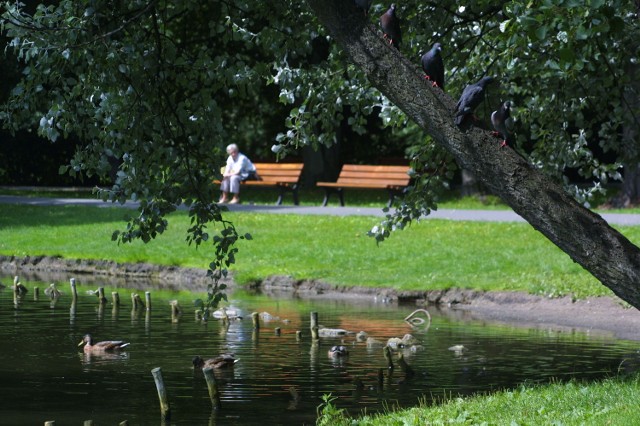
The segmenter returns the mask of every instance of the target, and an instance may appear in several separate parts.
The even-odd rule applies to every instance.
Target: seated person
[[[237,144],[231,144],[227,146],[226,150],[229,155],[226,165],[223,172],[223,178],[221,182],[221,188],[222,194],[219,203],[223,203],[236,204],[240,202],[239,197],[240,187],[240,183],[256,174],[256,169],[252,162],[244,155],[240,153]],[[229,202],[229,194],[233,196]]]

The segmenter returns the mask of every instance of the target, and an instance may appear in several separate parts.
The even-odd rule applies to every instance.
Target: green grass
[[[342,411],[336,408],[335,402],[325,400],[325,404],[319,409],[318,425],[347,426],[430,425],[460,424],[469,425],[628,425],[637,424],[640,416],[640,406],[634,403],[640,396],[640,381],[637,376],[632,378],[613,378],[594,383],[583,383],[575,381],[545,385],[524,385],[514,390],[502,391],[488,395],[465,398],[454,398],[436,406],[421,406],[405,410],[392,411],[379,415],[367,415],[356,418],[350,418]]]
[[[288,275],[298,279],[318,279],[338,285],[385,287],[410,290],[444,289],[453,287],[486,290],[512,290],[552,296],[571,294],[579,298],[594,295],[609,295],[610,291],[600,284],[566,255],[527,224],[512,223],[457,222],[441,220],[424,220],[396,234],[379,246],[365,234],[379,220],[372,217],[344,217],[227,213],[240,233],[252,233],[253,241],[240,241],[236,264],[231,269],[240,284],[259,280],[272,275]],[[178,212],[170,216],[169,230],[150,244],[140,243],[119,245],[109,240],[113,231],[124,226],[123,218],[127,214],[135,214],[134,210],[80,206],[49,206],[0,205],[0,253],[7,255],[55,255],[67,258],[110,259],[120,262],[148,262],[169,265],[206,268],[212,256],[212,246],[188,247],[185,242],[188,219],[186,213]],[[633,241],[640,242],[640,228],[620,228]]]

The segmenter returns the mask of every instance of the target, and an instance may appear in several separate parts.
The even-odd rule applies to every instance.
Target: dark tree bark
[[[317,17],[344,50],[352,62],[364,70],[370,82],[454,156],[460,167],[471,171],[479,181],[497,195],[533,226],[621,298],[635,307],[640,309],[640,249],[612,227],[600,216],[581,206],[557,184],[529,164],[510,148],[500,148],[500,143],[487,131],[476,128],[461,130],[454,125],[453,116],[456,101],[440,90],[424,82],[419,66],[403,56],[401,51],[391,47],[382,38],[377,28],[363,17],[362,11],[356,8],[353,1],[337,0],[307,0]]]

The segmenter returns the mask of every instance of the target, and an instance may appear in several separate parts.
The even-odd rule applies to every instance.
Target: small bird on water
[[[83,338],[83,340],[77,345],[80,346],[84,345],[84,352],[113,352],[122,350],[131,344],[123,341],[102,341],[94,343],[91,334],[86,334]]]
[[[210,368],[219,369],[231,367],[240,360],[235,358],[233,354],[222,354],[217,357],[205,360],[199,356],[195,356],[192,360],[193,368],[203,368],[201,369]]]

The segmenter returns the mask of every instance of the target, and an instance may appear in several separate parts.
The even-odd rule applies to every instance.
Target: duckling
[[[235,359],[233,354],[221,354],[220,356],[213,358],[205,360],[199,356],[195,356],[192,361],[194,368],[201,368],[203,369],[208,368],[221,369],[231,367],[240,360],[239,359]]]
[[[340,357],[347,356],[348,354],[348,350],[346,346],[342,345],[337,345],[339,346],[334,346],[329,349],[328,354],[331,357]]]
[[[99,352],[112,352],[122,350],[130,344],[130,343],[122,341],[104,341],[93,343],[93,339],[90,334],[86,334],[83,338],[83,340],[77,345],[81,347],[84,343],[84,352],[98,353]]]

